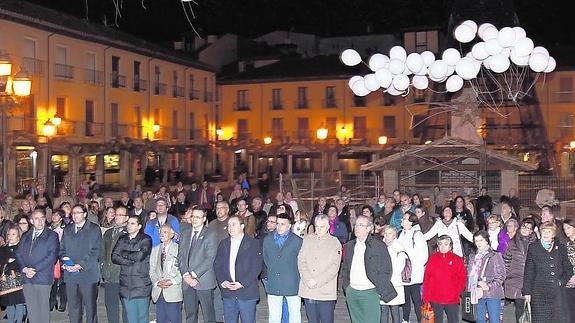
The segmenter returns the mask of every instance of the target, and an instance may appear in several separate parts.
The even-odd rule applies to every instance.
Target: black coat
[[[377,292],[380,296],[381,300],[388,302],[395,298],[398,294],[391,282],[392,268],[392,262],[387,247],[384,242],[378,239],[374,238],[371,235],[366,238],[366,248],[364,257],[365,265],[365,270],[368,278],[376,287]],[[341,271],[342,281],[342,286],[344,290],[350,285],[350,274],[352,262],[354,254],[354,250],[357,239],[353,239],[345,244],[346,253],[344,257]]]
[[[97,284],[101,278],[99,257],[101,252],[102,238],[101,228],[98,225],[86,220],[80,231],[76,232],[76,224],[67,225],[64,230],[60,245],[60,259],[66,256],[70,258],[73,263],[81,265],[82,270],[76,273],[70,273],[64,270],[64,282],[69,283],[87,284],[90,283]]]
[[[15,273],[20,272],[22,276],[26,274],[21,273],[21,267],[16,259],[16,251],[19,245],[10,246],[6,245],[0,248],[0,270],[4,270],[5,275],[11,275],[13,271]],[[24,295],[22,289],[2,296],[0,296],[0,305],[6,306],[8,305],[25,304],[25,300]]]
[[[152,288],[152,284],[149,273],[150,265],[150,256],[152,248],[152,241],[150,237],[143,233],[138,233],[132,240],[127,233],[119,238],[113,249],[111,258],[113,263],[121,266],[120,271],[120,296],[123,298],[143,298],[150,297]]]

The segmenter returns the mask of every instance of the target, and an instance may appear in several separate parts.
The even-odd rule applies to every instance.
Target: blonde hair
[[[557,229],[557,225],[553,222],[545,222],[540,225],[540,232],[542,232],[544,230],[551,230],[553,234],[553,236],[555,236]]]

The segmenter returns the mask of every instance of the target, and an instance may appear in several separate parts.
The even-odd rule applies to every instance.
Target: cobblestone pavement
[[[351,322],[346,306],[344,296],[339,292],[335,313],[335,323],[347,323]],[[262,298],[257,308],[257,322],[262,323],[267,322],[267,317],[268,313],[266,300],[263,294],[263,288],[261,291]],[[99,322],[107,322],[105,308],[103,298],[103,291],[101,288],[98,299],[98,314]],[[514,308],[512,303],[505,306],[503,323],[510,323],[515,322],[514,317]],[[53,312],[51,314],[51,322],[60,323],[68,323],[67,313]],[[150,320],[153,320],[155,316],[154,306],[153,302],[150,307]],[[302,305],[302,322],[308,322],[305,316],[305,312]],[[412,316],[409,322],[417,322],[415,315],[412,312]],[[199,322],[203,322],[200,314],[200,318]]]

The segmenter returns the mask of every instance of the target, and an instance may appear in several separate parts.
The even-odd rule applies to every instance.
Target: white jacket
[[[409,230],[403,230],[398,238],[399,243],[404,247],[406,252],[409,256],[412,266],[411,282],[406,285],[422,284],[425,270],[425,264],[427,263],[429,255],[426,241],[418,223]]]
[[[436,236],[448,235],[451,237],[453,244],[453,253],[463,258],[463,252],[461,240],[460,236],[462,236],[469,241],[473,243],[473,234],[466,228],[464,223],[454,218],[448,227],[442,220],[436,221],[432,228],[428,232],[423,235],[427,241]]]
[[[404,288],[405,283],[402,282],[401,273],[404,268],[407,257],[406,253],[404,248],[398,240],[399,239],[395,239],[392,244],[388,246],[388,250],[392,263],[392,272],[391,281],[398,295],[393,299],[389,302],[384,302],[380,300],[380,304],[387,305],[400,305],[405,303],[405,299]]]

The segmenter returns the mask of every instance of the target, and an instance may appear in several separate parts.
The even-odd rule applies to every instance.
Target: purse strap
[[[488,256],[490,255],[488,254],[484,256],[487,258],[484,264],[483,263],[483,267],[480,275],[479,278],[484,278],[484,276],[486,269],[488,263],[491,257],[492,256]]]

